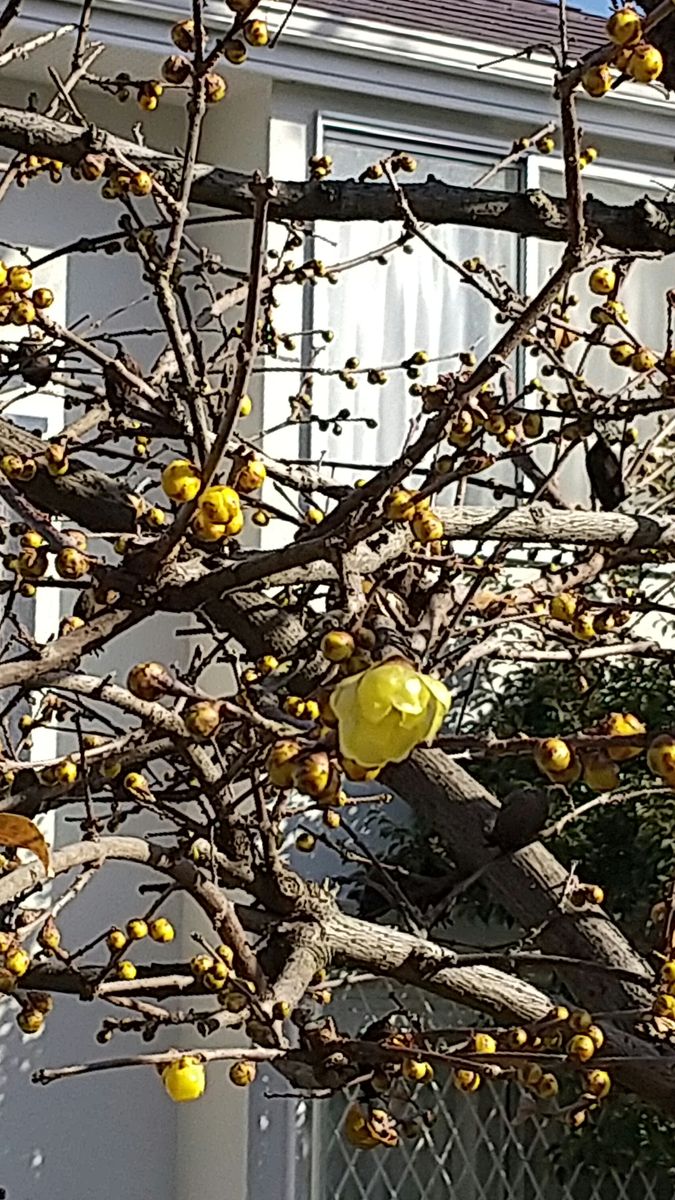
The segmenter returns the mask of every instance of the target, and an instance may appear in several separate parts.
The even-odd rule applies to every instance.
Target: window
[[[381,223],[357,221],[351,224],[319,223],[316,232],[315,255],[329,264],[367,257],[365,262],[340,275],[339,286],[314,288],[311,329],[333,331],[334,339],[316,358],[317,366],[339,371],[350,356],[357,356],[362,368],[387,369],[387,386],[371,385],[361,373],[356,391],[348,390],[335,374],[315,378],[313,414],[333,422],[325,433],[314,426],[303,450],[313,456],[320,451],[348,483],[397,457],[420,411],[419,401],[409,395],[410,380],[399,364],[418,350],[425,350],[431,361],[421,372],[421,381],[433,381],[441,371],[457,368],[456,352],[473,347],[478,355],[485,352],[498,333],[491,304],[418,240],[410,242],[411,255],[399,248],[378,263],[377,251],[395,242],[401,231],[400,222]],[[495,162],[496,153],[474,151],[454,142],[445,143],[394,131],[358,128],[337,120],[324,122],[322,150],[333,157],[336,178],[358,177],[366,167],[397,148],[413,154],[419,165],[413,179],[424,179],[430,174],[455,185],[470,185]],[[513,287],[520,284],[519,238],[510,233],[445,226],[428,230],[436,245],[451,259],[458,262],[477,256],[500,267]],[[519,171],[511,169],[493,177],[489,186],[504,189],[518,188]],[[340,411],[349,408],[349,418],[334,420]],[[370,186],[387,187],[385,181]]]

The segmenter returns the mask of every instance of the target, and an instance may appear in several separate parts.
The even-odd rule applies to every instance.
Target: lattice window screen
[[[608,1167],[600,1180],[580,1163],[564,1181],[557,1180],[549,1153],[556,1137],[572,1136],[554,1125],[516,1117],[520,1091],[511,1085],[485,1086],[474,1096],[459,1095],[449,1082],[430,1087],[429,1107],[437,1107],[437,1121],[416,1140],[402,1141],[398,1148],[362,1152],[351,1147],[340,1130],[347,1104],[343,1096],[303,1106],[298,1127],[307,1166],[304,1190],[295,1190],[299,1200],[400,1200],[546,1200],[673,1200],[673,1181],[663,1172],[648,1173],[635,1162],[626,1175]],[[345,1006],[364,1023],[370,1010],[374,1017],[391,1010],[393,1004],[381,984],[354,988]],[[434,1002],[434,1020],[465,1025],[467,1011]],[[415,992],[403,995],[398,991],[399,1000],[428,1014],[428,999]],[[592,1131],[587,1135],[589,1163],[595,1155]]]

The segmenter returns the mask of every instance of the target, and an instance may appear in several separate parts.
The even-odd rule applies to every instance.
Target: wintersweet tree
[[[675,1025],[675,886],[664,860],[643,884],[643,922],[626,933],[604,908],[603,865],[589,878],[572,840],[617,812],[637,814],[655,845],[672,844],[675,739],[668,699],[670,566],[675,538],[668,467],[675,382],[675,345],[641,345],[630,327],[631,266],[674,250],[672,204],[647,200],[626,209],[585,199],[583,170],[595,152],[582,142],[574,104],[579,87],[597,98],[629,77],[645,83],[668,77],[669,0],[644,15],[625,7],[608,20],[608,43],[574,64],[562,39],[556,71],[560,132],[544,128],[512,145],[496,168],[562,143],[565,199],[414,182],[415,159],[395,148],[355,180],[333,180],[328,156],[311,158],[305,183],[241,176],[199,163],[200,134],[211,105],[227,102],[227,73],[270,39],[250,0],[230,0],[232,29],[214,41],[195,0],[193,15],[170,29],[173,48],[153,79],[96,78],[97,86],[138,106],[144,136],[128,141],[86,121],[86,94],[98,51],[88,40],[85,9],[67,75],[45,113],[0,108],[0,145],[13,152],[0,192],[24,185],[28,212],[35,176],[71,177],[101,191],[101,234],[49,252],[128,255],[162,332],[162,351],[145,367],[122,336],[117,354],[95,333],[56,320],[38,262],[12,248],[0,267],[0,321],[26,334],[0,341],[0,361],[7,402],[0,423],[4,549],[2,797],[0,801],[0,986],[22,1032],[48,1035],[51,1007],[91,996],[110,1006],[98,1038],[125,1044],[122,1057],[83,1043],[81,1062],[41,1069],[39,1083],[104,1069],[157,1069],[173,1101],[199,1099],[211,1072],[229,1070],[234,1085],[250,1084],[263,1060],[304,1091],[345,1095],[345,1136],[364,1149],[395,1145],[433,1104],[433,1075],[471,1094],[486,1080],[523,1089],[542,1119],[583,1125],[617,1085],[668,1116],[675,1111],[675,1078],[668,1038]],[[285,289],[336,285],[357,263],[325,262],[303,250],[317,221],[398,220],[401,237],[374,258],[419,244],[480,293],[503,327],[493,345],[466,346],[441,370],[424,349],[400,348],[418,415],[397,456],[352,487],[322,463],[272,457],[262,429],[246,437],[258,381],[298,335],[277,326],[275,303]],[[355,973],[415,986],[485,1016],[456,1032],[404,1016],[348,1036],[326,1006]],[[535,295],[521,295],[489,261],[452,262],[434,239],[441,224],[491,225],[562,243],[562,259]],[[70,906],[87,906],[91,880],[123,860],[142,869],[125,927],[104,927],[89,945],[70,945],[63,932]],[[312,382],[320,371],[343,382],[346,412],[355,387],[384,386],[392,364],[362,363],[343,345],[337,367],[310,361],[300,390],[272,424],[312,422]],[[497,950],[453,945],[450,917],[468,897],[486,897],[511,919],[511,941]],[[200,249],[194,206],[245,218],[250,266],[243,276]],[[394,793],[412,811],[433,853],[411,856],[372,838],[370,821]],[[64,396],[69,420],[58,435],[42,440],[11,418],[16,386]],[[153,148],[152,114],[167,87],[182,91],[189,120],[184,148],[176,156]],[[512,684],[529,666],[544,669],[549,702],[559,700],[557,728],[528,727]],[[59,630],[41,643],[18,611],[43,590],[57,586],[67,605]],[[176,928],[163,910],[180,892],[207,922],[189,957],[171,955]],[[141,626],[148,653],[123,679],[99,670],[96,652],[114,647]],[[584,507],[559,484],[560,468],[575,454],[586,465],[592,500]],[[176,654],[157,662],[152,629],[159,614],[174,614]],[[44,761],[30,751],[35,729],[61,729],[59,757]],[[323,882],[312,864],[315,847],[357,874]],[[486,507],[462,506],[453,484],[482,486]],[[227,1026],[240,1032],[236,1046],[212,1048],[208,1039]],[[55,849],[43,816],[66,815]],[[0,52],[2,66],[31,51],[33,41]],[[575,316],[576,292],[593,297],[589,319]],[[182,1049],[152,1048],[167,1026]],[[188,616],[193,648],[188,662],[180,650]],[[282,252],[270,250],[270,227],[282,235]]]

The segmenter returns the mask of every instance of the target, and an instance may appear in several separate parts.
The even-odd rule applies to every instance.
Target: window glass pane
[[[637,260],[631,265],[619,296],[627,309],[631,330],[641,343],[661,353],[666,345],[666,296],[672,286],[672,262],[667,258]],[[573,346],[565,357],[568,364],[575,369],[583,361],[583,375],[593,385],[609,397],[624,387],[630,376],[625,369],[612,363],[606,346],[621,339],[621,331],[612,329],[600,345],[585,353],[585,341]],[[587,193],[605,202],[620,205],[630,205],[646,194],[663,199],[663,189],[647,180],[636,185],[589,176],[587,183]],[[590,495],[584,463],[585,445],[581,444],[572,450],[559,475],[563,493],[569,501],[589,503]],[[602,300],[590,292],[587,281],[590,269],[576,276],[571,288],[579,303],[569,311],[571,324],[581,329],[590,328],[590,310]],[[538,242],[539,279],[543,282],[559,263],[562,252],[562,243]],[[556,195],[564,194],[563,178],[560,172],[542,169],[541,183],[542,189]],[[553,451],[537,452],[542,467],[550,466]],[[547,387],[554,392],[562,390],[555,377],[546,380]]]
[[[660,259],[639,259],[631,266],[620,294],[630,316],[630,326],[640,340],[657,350],[663,349],[665,341],[666,322],[665,295],[672,288],[673,270],[668,256]],[[635,185],[592,177],[587,184],[587,193],[607,203],[618,205],[630,205],[646,194],[663,200],[664,190],[656,185],[648,186],[648,180]],[[607,389],[620,386],[625,381],[626,373],[612,364],[605,349],[592,352],[589,368],[593,373],[590,377]],[[573,321],[581,325],[588,322],[588,316],[593,305],[598,302],[585,285],[588,272],[578,275],[574,288],[580,304],[573,310]],[[559,263],[562,251],[562,243],[541,242],[538,247],[542,282]],[[543,169],[541,177],[541,189],[562,196],[564,189],[561,173]]]
[[[433,382],[440,372],[457,367],[456,352],[472,348],[481,355],[499,333],[490,303],[416,239],[412,255],[396,248],[383,265],[372,259],[340,275],[338,286],[323,286],[314,290],[314,329],[333,329],[335,337],[316,360],[321,367],[342,368],[348,357],[357,356],[363,368],[387,368],[387,386],[369,385],[361,374],[357,389],[351,392],[335,376],[317,381],[313,410],[316,415],[333,417],[348,407],[351,419],[338,421],[340,430],[312,434],[312,453],[325,449],[326,461],[346,464],[340,474],[349,481],[368,473],[360,466],[386,463],[397,457],[420,412],[420,402],[409,395],[410,380],[398,365],[420,348],[434,360],[421,371],[421,382]],[[369,138],[334,130],[324,140],[324,151],[333,157],[336,177],[357,177],[368,166],[395,148],[412,152],[419,166],[414,176],[399,176],[403,183],[431,175],[458,186],[472,184],[491,163],[480,156]],[[494,231],[445,226],[427,229],[435,244],[454,261],[477,257],[502,270],[512,286],[518,285],[518,240],[515,235]],[[325,223],[318,228],[316,255],[327,263],[349,261],[388,245],[400,235],[401,223],[354,222],[350,224]],[[493,178],[490,187],[516,188],[517,172],[508,170]],[[365,419],[377,421],[377,429],[367,428]],[[373,187],[389,186],[377,181]]]

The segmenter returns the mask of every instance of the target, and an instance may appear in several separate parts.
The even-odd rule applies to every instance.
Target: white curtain
[[[315,289],[314,328],[332,328],[336,337],[317,358],[318,365],[341,368],[349,357],[356,356],[363,367],[393,367],[420,349],[444,360],[422,369],[421,382],[433,382],[441,372],[458,367],[452,353],[473,348],[481,356],[498,334],[491,305],[417,239],[411,256],[398,247],[383,266],[373,260],[340,275],[337,287],[325,283]],[[391,369],[386,386],[369,385],[361,375],[358,388],[351,392],[336,378],[316,381],[314,413],[330,418],[346,407],[352,416],[377,420],[377,429],[369,429],[361,422],[340,422],[342,433],[312,431],[312,454],[324,452],[327,460],[354,465],[336,472],[349,481],[368,474],[363,465],[383,465],[399,455],[420,408],[420,401],[409,395],[410,380],[404,370]],[[510,233],[446,226],[426,231],[448,256],[458,261],[477,256],[491,266],[499,266],[513,285],[518,283],[518,239]],[[401,231],[400,223],[355,222],[348,224],[325,223],[318,228],[316,255],[328,265],[355,258],[395,240]],[[324,150],[333,156],[335,177],[357,177],[365,167],[391,150],[400,148],[400,143],[354,140],[342,134],[327,138]],[[414,176],[400,176],[402,183],[425,179],[429,173],[452,184],[471,185],[486,165],[479,157],[414,153],[419,165]],[[516,186],[516,173],[510,171],[492,182],[497,188]],[[386,182],[376,182],[372,187],[387,187]]]

